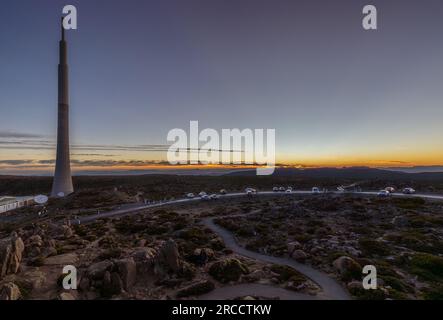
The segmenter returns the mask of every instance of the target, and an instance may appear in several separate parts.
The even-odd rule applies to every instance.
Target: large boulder
[[[137,273],[136,268],[136,264],[133,258],[126,258],[128,259],[124,259],[115,261],[115,265],[119,276],[121,279],[123,287],[126,290],[130,290],[135,283],[136,281],[136,275]]]
[[[105,297],[110,297],[114,295],[119,294],[123,291],[123,283],[118,273],[114,272],[110,273],[109,271],[106,271],[103,278],[103,284],[101,290],[101,294]]]
[[[31,236],[26,240],[26,256],[29,257],[36,257],[40,255],[44,244],[43,240],[41,236],[37,234],[35,234]]]
[[[14,274],[18,272],[22,258],[23,252],[25,248],[24,244],[21,238],[16,234],[18,233],[13,232],[10,238],[8,238],[0,242],[0,279],[2,279],[5,275],[10,274]]]
[[[79,286],[78,285],[79,290],[85,292],[89,290],[91,283],[90,279],[86,276],[83,276],[80,281]]]
[[[3,284],[0,288],[0,300],[17,300],[21,297],[21,293],[19,287],[15,284],[11,282]]]
[[[61,227],[63,236],[65,239],[68,239],[74,236],[74,232],[72,228],[71,227],[67,225],[64,225]]]
[[[302,246],[299,242],[294,240],[294,241],[288,243],[287,245],[288,255],[291,256],[294,251],[302,248]]]
[[[242,263],[237,259],[231,258],[213,263],[209,269],[209,274],[214,278],[222,283],[226,283],[232,281],[238,281],[240,277],[244,274],[248,274],[249,272],[247,266]]]
[[[294,251],[291,256],[293,259],[299,262],[300,262],[304,263],[308,256],[307,255],[304,251],[298,249]]]
[[[209,248],[197,248],[189,258],[189,260],[196,264],[197,265],[201,265],[201,266],[205,265],[208,261],[213,260],[215,254],[213,250]]]
[[[244,277],[244,281],[245,280],[248,282],[256,282],[261,281],[264,279],[266,279],[266,272],[265,272],[262,270],[254,270],[256,271],[252,271],[251,273]]]
[[[60,294],[59,293],[58,299],[61,300],[68,301],[72,300],[76,300],[76,298],[70,293],[64,292]]]
[[[112,261],[106,260],[105,260],[100,262],[90,265],[87,271],[88,277],[93,280],[101,280],[104,276],[105,272],[111,269],[113,265]]]
[[[133,259],[138,263],[153,262],[155,257],[157,254],[156,250],[152,248],[148,247],[144,247],[144,248],[139,249],[132,254]]]
[[[132,254],[132,258],[133,258],[136,264],[137,273],[140,274],[148,274],[152,273],[155,266],[156,260],[157,252],[154,248],[144,247],[146,248],[141,248],[136,251]]]
[[[39,268],[31,268],[27,270],[20,276],[21,280],[21,284],[26,290],[30,292],[34,290],[40,290],[48,284],[48,280],[47,277],[51,275],[47,273],[38,269]]]
[[[106,260],[92,264],[87,270],[85,275],[81,279],[79,288],[83,292],[88,293],[92,287],[99,290],[97,291],[104,297],[111,297],[124,291],[128,291],[132,288],[136,281],[137,270],[136,263],[132,257],[118,260]]]
[[[166,267],[166,271],[171,271],[175,273],[181,270],[181,261],[177,245],[174,240],[170,239],[163,244],[158,253],[156,257],[156,264],[161,266]]]
[[[345,280],[357,279],[361,278],[362,273],[362,269],[359,263],[358,263],[353,259],[347,256],[342,256],[338,258],[333,262],[333,264],[334,268],[340,273],[341,277]]]
[[[27,242],[27,246],[34,247],[39,247],[43,246],[43,241],[41,236],[37,234],[28,238]]]

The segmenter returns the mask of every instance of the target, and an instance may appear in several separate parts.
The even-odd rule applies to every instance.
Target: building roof
[[[15,203],[15,202],[32,200],[34,198],[30,196],[20,197],[2,196],[0,196],[0,205],[6,205],[11,203]]]

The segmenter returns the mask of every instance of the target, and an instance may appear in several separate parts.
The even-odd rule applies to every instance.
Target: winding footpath
[[[248,250],[238,244],[232,234],[225,229],[214,223],[214,218],[203,219],[203,224],[221,237],[224,241],[227,248],[240,255],[263,262],[289,266],[293,268],[317,284],[322,289],[317,298],[322,299],[326,299],[343,300],[350,299],[350,297],[346,290],[334,279],[328,275],[307,265],[299,263],[292,259],[280,257],[276,257],[262,254]],[[312,299],[316,296],[304,295],[299,293],[293,297],[306,296],[307,299]],[[266,296],[272,295],[268,288]],[[228,216],[222,218],[230,218]],[[251,290],[256,295],[258,294]]]
[[[299,263],[292,259],[280,257],[269,256],[245,249],[237,243],[234,236],[227,230],[214,223],[215,216],[201,220],[203,224],[217,234],[224,240],[226,247],[230,249],[237,254],[249,258],[264,262],[288,266],[293,268],[314,282],[321,288],[321,292],[314,296],[288,290],[275,286],[260,284],[240,284],[218,288],[211,292],[198,297],[200,300],[217,300],[232,299],[237,297],[250,295],[257,296],[262,296],[271,298],[275,297],[284,300],[347,300],[351,298],[348,292],[333,278],[327,274],[312,267],[304,264]],[[136,213],[141,210],[195,202],[203,200],[198,198],[173,200],[169,201],[137,206],[133,206],[126,208],[80,218],[75,220],[71,223],[87,223],[100,219],[127,215],[132,213]],[[251,196],[253,197],[269,195],[280,196],[303,195],[311,194],[311,191],[294,191],[290,193],[267,191],[263,191]],[[417,197],[432,200],[439,200],[443,201],[443,196],[437,195],[416,194],[410,195],[395,193],[392,197]],[[231,194],[221,195],[220,198],[242,197],[247,196],[245,193],[233,193]],[[378,192],[356,192],[352,194],[376,196]],[[330,194],[344,194],[339,192],[330,192]],[[233,216],[224,216],[223,218],[235,217],[240,215]]]

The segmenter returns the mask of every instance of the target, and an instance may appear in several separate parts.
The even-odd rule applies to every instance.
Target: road
[[[147,209],[157,208],[179,204],[183,204],[201,201],[203,201],[199,196],[194,198],[178,199],[150,204],[136,205],[122,209],[118,209],[107,212],[81,217],[77,220],[71,221],[74,223],[85,223],[94,221],[98,219],[127,215],[135,212]],[[304,195],[312,195],[312,191],[297,191],[299,190],[288,193],[284,192],[262,191],[250,197],[265,196],[281,196]],[[431,200],[438,200],[443,201],[443,195],[427,194],[414,194],[410,195],[399,193],[392,193],[391,197],[420,198]],[[369,191],[371,192],[356,192],[352,193],[334,192],[330,192],[327,194],[333,194],[340,195],[347,194],[364,195],[377,196],[378,192]],[[224,195],[220,195],[220,199],[229,198],[242,197],[249,196],[245,193],[231,193]],[[217,200],[207,200],[208,202]]]

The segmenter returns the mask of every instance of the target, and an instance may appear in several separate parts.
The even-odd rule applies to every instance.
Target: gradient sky
[[[416,165],[443,165],[443,0],[392,0],[388,1],[328,0],[161,0],[139,1],[84,0],[67,2],[52,0],[2,0],[0,13],[0,173],[16,173],[22,169],[51,168],[55,153],[51,143],[55,139],[57,110],[57,61],[59,33],[59,19],[63,5],[72,4],[78,8],[79,30],[68,32],[71,97],[71,142],[76,146],[72,151],[74,164],[86,167],[147,165],[151,160],[165,160],[165,152],[147,152],[130,146],[166,143],[167,132],[174,128],[188,129],[190,120],[199,120],[201,128],[276,128],[278,163],[306,165],[360,165],[383,166]],[[363,31],[361,9],[367,4],[376,4],[379,15],[379,31]]]

